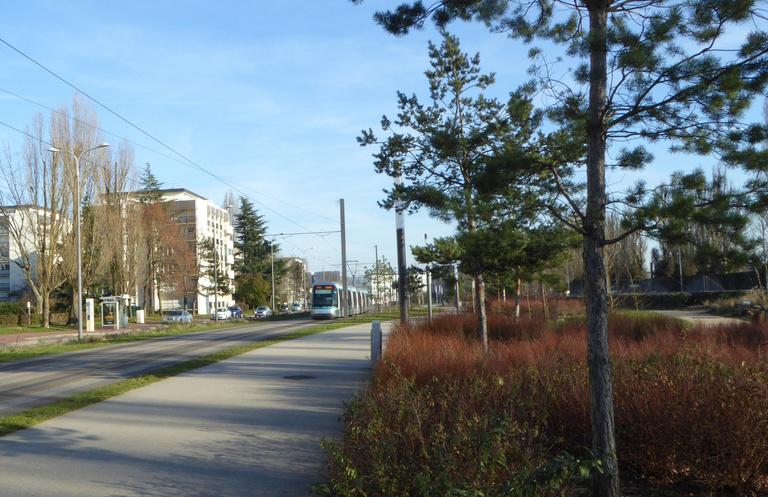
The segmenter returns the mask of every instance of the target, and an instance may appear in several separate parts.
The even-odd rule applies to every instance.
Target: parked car
[[[255,313],[255,317],[258,318],[265,318],[270,316],[272,312],[270,308],[267,306],[260,306],[256,309]]]
[[[167,313],[163,318],[162,322],[168,324],[172,323],[176,323],[189,324],[193,322],[193,317],[189,312],[181,310],[175,310]]]
[[[294,312],[298,312],[302,310],[302,306],[300,303],[296,302],[292,304],[292,311]]]
[[[231,314],[228,308],[218,308],[215,317],[215,319],[220,320],[225,320],[230,318]]]
[[[279,307],[279,311],[282,312],[288,312],[292,309],[291,308],[288,304],[283,304]]]
[[[232,318],[242,318],[242,313],[243,315],[242,309],[238,306],[232,306],[228,308],[228,309]]]

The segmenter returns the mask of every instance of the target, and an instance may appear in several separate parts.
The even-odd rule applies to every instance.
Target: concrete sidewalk
[[[251,496],[303,496],[312,484],[324,482],[321,439],[338,437],[342,432],[343,403],[364,392],[371,374],[370,323],[332,331],[267,347],[142,388],[0,439],[0,496],[16,497],[37,496],[199,496],[236,497]]]
[[[77,340],[78,334],[77,329],[62,331],[45,331],[29,333],[17,333],[0,335],[0,349],[8,349],[30,347],[48,344],[65,343]],[[93,332],[84,331],[83,335],[84,339],[95,338],[101,338],[107,335],[127,334],[132,333],[156,330],[166,325],[162,323],[130,323],[129,325],[119,330],[109,327],[96,328]]]

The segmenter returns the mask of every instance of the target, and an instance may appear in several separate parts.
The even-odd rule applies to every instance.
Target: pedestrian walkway
[[[324,482],[321,439],[339,437],[344,427],[340,419],[345,403],[364,391],[371,375],[370,324],[331,331],[270,346],[139,389],[0,439],[0,497],[51,496],[175,496],[259,497],[307,495],[309,485]]]
[[[26,347],[49,343],[63,343],[76,340],[78,335],[77,329],[73,329],[60,331],[17,333],[0,335],[0,349]],[[159,322],[150,322],[148,323],[129,323],[128,325],[117,330],[113,327],[105,327],[97,328],[91,332],[84,330],[83,336],[86,340],[90,338],[100,338],[107,335],[124,334],[152,331],[167,325]],[[196,324],[208,324],[213,321],[208,318],[198,318],[194,320]]]

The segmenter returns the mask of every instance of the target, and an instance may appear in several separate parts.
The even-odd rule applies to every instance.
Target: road
[[[313,322],[308,319],[259,323],[242,327],[213,330],[103,347],[0,364],[0,418],[40,406],[166,367],[251,342],[266,339],[312,326]]]

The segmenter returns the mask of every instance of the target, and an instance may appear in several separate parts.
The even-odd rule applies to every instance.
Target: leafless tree
[[[51,141],[54,147],[65,152],[53,154],[53,160],[62,163],[65,172],[63,185],[72,201],[67,211],[73,227],[78,221],[76,214],[76,202],[80,203],[81,245],[81,271],[83,288],[86,293],[88,288],[99,279],[106,269],[109,261],[103,254],[107,241],[107,220],[96,212],[95,204],[101,195],[100,170],[109,165],[108,153],[107,149],[98,149],[85,153],[90,149],[94,148],[105,141],[96,111],[76,95],[70,108],[64,107],[51,113]],[[63,241],[62,252],[62,267],[71,288],[76,289],[78,272],[77,261],[77,229],[70,229]],[[76,290],[72,294],[72,312],[77,316],[78,297]],[[76,196],[79,181],[80,198]],[[78,162],[74,156],[81,157]]]
[[[10,242],[15,246],[10,260],[21,268],[23,275],[35,297],[37,312],[41,314],[43,327],[50,327],[51,292],[66,280],[63,259],[63,245],[72,227],[72,195],[68,186],[70,170],[61,158],[52,156],[42,138],[47,134],[43,114],[37,114],[27,131],[28,137],[25,142],[21,156],[18,160],[7,149],[0,173],[4,182],[3,203],[2,211]]]

